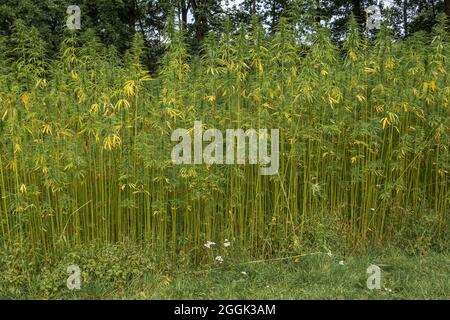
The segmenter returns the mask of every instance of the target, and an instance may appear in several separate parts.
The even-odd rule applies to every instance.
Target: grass
[[[191,269],[175,268],[171,270],[156,269],[150,270],[146,259],[137,257],[135,252],[126,256],[110,255],[116,249],[106,248],[85,253],[86,265],[79,264],[83,271],[81,291],[70,291],[64,286],[67,275],[63,272],[69,261],[63,258],[59,261],[46,262],[46,266],[41,265],[38,272],[29,273],[26,280],[22,279],[23,286],[18,286],[18,282],[7,283],[0,281],[0,297],[4,299],[149,299],[347,299],[450,299],[450,254],[429,253],[425,255],[408,256],[401,251],[393,249],[372,254],[358,254],[348,258],[337,255],[330,256],[325,253],[306,255],[300,258],[252,263],[235,261],[209,267],[205,269]],[[382,269],[381,290],[369,290],[366,286],[367,277],[366,270],[370,264],[378,264]]]
[[[448,256],[434,255],[426,257],[375,257],[363,256],[349,258],[342,267],[335,258],[330,260],[328,256],[312,257],[305,257],[297,263],[264,263],[252,265],[244,265],[223,271],[213,271],[200,275],[175,276],[172,284],[168,287],[159,289],[154,283],[145,285],[141,292],[142,298],[159,299],[446,299],[450,298],[450,283],[448,278],[450,261]],[[366,288],[366,267],[374,262],[386,264],[383,274],[382,290],[372,291]],[[139,295],[132,294],[128,297],[139,297]],[[241,275],[242,271],[246,272],[249,276]]]

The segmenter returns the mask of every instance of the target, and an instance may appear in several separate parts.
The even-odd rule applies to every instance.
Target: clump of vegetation
[[[413,235],[404,228],[426,218],[429,243],[448,240],[450,147],[450,45],[444,16],[431,34],[417,33],[405,40],[394,39],[385,27],[373,39],[360,36],[356,22],[351,21],[342,49],[334,45],[326,29],[318,27],[306,42],[286,19],[281,19],[276,32],[269,36],[255,19],[250,27],[241,26],[236,33],[228,21],[222,35],[208,34],[200,56],[189,56],[181,29],[168,24],[166,51],[157,77],[150,77],[141,63],[144,45],[141,36],[136,34],[131,48],[122,59],[112,47],[103,47],[93,32],[68,33],[57,58],[50,61],[38,32],[17,20],[12,37],[0,41],[0,240],[6,245],[30,245],[47,253],[59,252],[74,245],[130,242],[148,245],[154,253],[189,256],[199,262],[205,255],[204,242],[226,239],[249,254],[267,257],[280,252],[301,252],[307,243],[340,241],[351,249],[386,243],[398,234]],[[280,130],[280,170],[276,176],[260,176],[259,165],[174,165],[171,160],[170,134],[177,128],[191,128],[196,120],[203,122],[205,128],[276,128]]]
[[[131,244],[109,245],[92,244],[88,245],[73,246],[68,254],[54,254],[49,257],[30,245],[24,247],[19,244],[5,248],[0,253],[0,298],[5,299],[448,299],[450,284],[448,277],[450,270],[448,254],[431,253],[426,256],[408,256],[396,248],[385,247],[381,250],[347,257],[336,251],[326,253],[322,252],[305,254],[294,259],[248,260],[241,255],[227,256],[222,264],[216,262],[208,267],[203,265],[198,269],[186,268],[182,265],[174,264],[172,268],[166,267],[171,263],[161,263],[160,256],[152,255],[152,250]],[[367,266],[374,264],[380,265],[382,270],[380,291],[367,289]],[[67,283],[69,274],[66,269],[73,264],[80,266],[80,290],[68,290]]]

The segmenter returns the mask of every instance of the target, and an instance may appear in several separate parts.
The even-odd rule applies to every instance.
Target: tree
[[[11,36],[12,26],[17,19],[22,19],[27,27],[35,27],[45,41],[50,53],[55,53],[64,34],[66,19],[66,10],[69,5],[78,5],[81,9],[81,24],[83,30],[90,28],[98,35],[104,44],[115,46],[121,54],[130,47],[134,33],[138,32],[142,34],[147,49],[144,60],[151,69],[155,68],[164,48],[163,30],[172,11],[182,24],[187,43],[192,53],[197,53],[207,33],[222,30],[224,18],[229,18],[234,25],[251,24],[252,16],[256,16],[266,29],[273,33],[282,17],[293,17],[292,22],[308,33],[313,25],[322,20],[327,23],[334,39],[341,41],[344,37],[347,23],[351,15],[355,17],[362,32],[364,30],[366,19],[365,9],[371,5],[380,3],[383,15],[390,25],[396,35],[407,36],[421,30],[430,31],[436,23],[439,13],[444,12],[450,17],[450,0],[271,0],[245,0],[233,5],[234,0],[229,0],[232,7],[225,7],[223,0],[43,0],[39,1],[27,0],[2,0],[0,6],[0,35]],[[389,6],[383,5],[390,2]]]
[[[197,48],[204,38],[207,33],[215,26],[221,25],[223,21],[219,18],[223,13],[221,2],[220,0],[190,0],[190,7],[194,17],[193,29],[194,33],[195,40],[193,43]]]
[[[19,19],[23,20],[26,26],[35,27],[46,40],[48,46],[55,50],[61,38],[65,14],[68,5],[65,0],[48,0],[36,1],[26,0],[22,1],[8,0],[2,0],[0,7],[0,33],[7,35],[12,35],[14,22]]]

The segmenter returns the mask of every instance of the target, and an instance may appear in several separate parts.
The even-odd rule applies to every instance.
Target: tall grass
[[[199,255],[206,240],[231,239],[234,244],[254,254],[269,255],[280,250],[301,250],[311,228],[319,224],[336,224],[346,243],[356,248],[387,241],[408,223],[432,217],[438,239],[448,233],[450,152],[450,86],[449,69],[450,43],[443,18],[432,35],[418,33],[405,40],[393,39],[387,29],[381,30],[374,39],[361,36],[354,21],[350,24],[345,41],[339,48],[331,41],[326,29],[318,28],[308,44],[301,44],[298,34],[287,20],[281,20],[275,35],[267,35],[256,20],[251,26],[240,26],[237,32],[228,21],[222,35],[210,34],[204,42],[200,56],[190,56],[181,32],[171,22],[167,28],[167,50],[156,77],[151,77],[140,64],[144,42],[137,34],[131,48],[122,59],[112,47],[104,47],[91,31],[67,34],[57,57],[50,59],[36,30],[16,21],[14,37],[0,40],[0,237],[4,244],[28,242],[49,252],[68,246],[96,241],[103,243],[129,241],[152,245],[156,252]],[[260,176],[258,165],[173,165],[170,156],[172,146],[169,135],[177,128],[192,128],[195,120],[201,120],[206,128],[280,128],[280,170],[276,176]]]

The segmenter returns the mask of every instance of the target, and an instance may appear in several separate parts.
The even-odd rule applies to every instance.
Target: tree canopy
[[[222,31],[226,18],[236,26],[242,23],[249,24],[255,15],[269,32],[274,32],[281,17],[286,17],[298,22],[299,27],[307,29],[314,23],[320,23],[327,26],[336,40],[342,39],[346,24],[351,16],[355,17],[362,31],[366,22],[366,9],[371,5],[379,5],[386,22],[397,36],[406,37],[421,30],[430,31],[436,23],[439,13],[444,12],[450,16],[450,0],[274,0],[102,0],[42,0],[38,2],[30,0],[3,0],[0,6],[0,34],[10,35],[15,20],[20,19],[28,26],[34,26],[46,41],[46,45],[50,52],[55,52],[64,35],[66,16],[66,10],[69,5],[76,5],[81,8],[83,29],[92,28],[106,45],[111,45],[123,52],[130,47],[133,35],[137,32],[141,32],[147,48],[146,61],[150,68],[156,68],[156,62],[164,49],[164,29],[170,16],[182,22],[189,49],[194,52],[198,51],[203,40],[210,31]]]

